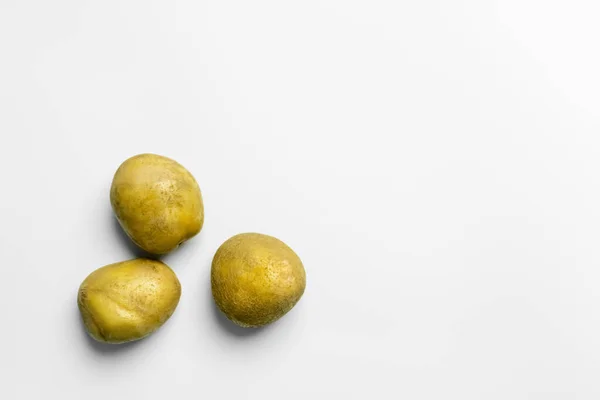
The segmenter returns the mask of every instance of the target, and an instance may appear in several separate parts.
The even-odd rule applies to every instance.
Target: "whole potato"
[[[200,232],[204,221],[204,208],[200,189],[192,174],[177,162],[169,158],[153,154],[142,154],[130,158],[121,164],[114,176],[110,192],[111,205],[120,224],[131,240],[144,250],[153,254],[165,254],[176,248],[182,243]]]
[[[101,342],[112,343],[121,343],[140,339],[152,333],[165,323],[176,309],[181,295],[181,286],[175,273],[165,264],[160,261],[140,258],[108,265],[93,271],[81,284],[78,295],[78,305],[85,327],[90,336]]]
[[[305,270],[301,261],[294,251],[281,241],[271,236],[255,233],[245,233],[234,236],[223,243],[217,251],[213,259],[211,273],[212,294],[219,309],[233,322],[244,327],[258,327],[271,323],[285,315],[299,300],[304,292],[306,284]]]

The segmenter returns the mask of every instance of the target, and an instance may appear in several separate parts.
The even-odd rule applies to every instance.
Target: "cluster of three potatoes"
[[[113,210],[121,226],[134,243],[147,252],[156,255],[166,254],[201,231],[204,220],[204,208],[200,189],[192,174],[176,161],[155,154],[141,154],[126,160],[118,169],[113,179],[110,195]],[[211,273],[212,295],[219,309],[233,322],[244,327],[259,327],[279,319],[295,305],[304,292],[306,279],[303,265],[293,250],[276,238],[258,233],[245,233],[231,237],[220,246],[213,259]],[[148,258],[140,258],[104,266],[91,273],[81,285],[78,294],[78,304],[86,330],[96,340],[108,343],[122,343],[140,339],[152,333],[165,323],[177,308],[181,294],[181,285],[174,271],[161,261]]]

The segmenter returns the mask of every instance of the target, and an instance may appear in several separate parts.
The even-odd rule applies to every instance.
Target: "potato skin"
[[[182,243],[199,233],[204,223],[204,207],[200,189],[195,179],[189,171],[172,159],[154,154],[141,154],[130,158],[123,162],[114,175],[110,192],[110,199],[113,210],[121,226],[134,243],[147,252],[153,254],[165,254],[176,248]]]
[[[181,285],[175,273],[165,264],[156,260],[140,258],[104,266],[91,273],[80,286],[77,299],[79,309],[86,329],[90,336],[98,341],[108,343],[122,343],[142,339],[156,330],[168,320],[177,307],[181,294]]]
[[[217,251],[213,259],[211,273],[211,283],[213,297],[219,309],[233,322],[243,327],[259,327],[276,321],[294,307],[304,293],[306,282],[305,270],[300,259],[293,250],[281,241],[271,236],[257,233],[244,233],[232,237],[223,243]]]

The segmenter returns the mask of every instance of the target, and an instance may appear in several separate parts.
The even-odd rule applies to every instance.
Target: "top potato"
[[[120,224],[129,237],[142,249],[152,254],[165,254],[176,248],[183,242],[194,236],[201,230],[204,220],[204,209],[200,188],[191,173],[173,159],[153,154],[141,154],[130,158],[121,164],[114,176],[110,193],[111,206]]]

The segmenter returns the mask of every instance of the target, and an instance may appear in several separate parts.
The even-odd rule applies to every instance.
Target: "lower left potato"
[[[138,258],[104,266],[94,271],[84,280],[79,289],[77,302],[86,329],[90,336],[100,342],[117,344],[142,339],[160,328],[173,314],[179,302],[181,294],[181,285],[174,271],[161,261],[142,258]]]

